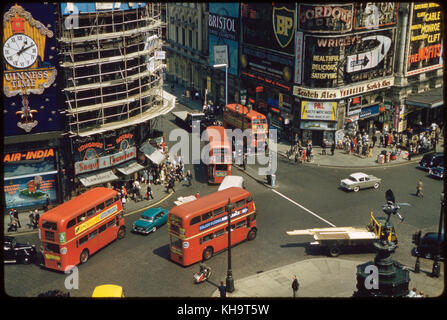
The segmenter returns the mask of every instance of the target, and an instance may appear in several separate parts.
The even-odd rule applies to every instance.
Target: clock
[[[5,59],[8,64],[14,68],[20,69],[24,69],[29,67],[34,64],[37,58],[38,52],[37,44],[35,42],[32,38],[24,34],[14,34],[6,40],[3,46],[3,54]]]

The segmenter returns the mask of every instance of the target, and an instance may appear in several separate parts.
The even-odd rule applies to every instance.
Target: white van
[[[243,177],[239,176],[229,175],[224,178],[219,187],[218,190],[219,191],[232,187],[237,187],[246,189],[245,188],[245,186]]]

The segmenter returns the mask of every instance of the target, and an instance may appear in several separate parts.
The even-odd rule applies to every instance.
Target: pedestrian
[[[294,298],[296,298],[296,294],[299,288],[299,283],[295,274],[292,278],[293,279],[292,283],[293,297]]]
[[[190,170],[187,170],[186,178],[188,182],[188,186],[191,186],[192,184],[192,174]]]
[[[326,143],[324,139],[323,139],[321,147],[322,147],[322,155],[326,155]]]
[[[169,190],[172,189],[175,194],[174,183],[174,181],[172,177],[171,177],[167,183],[166,192],[170,193],[169,192]]]
[[[245,153],[243,156],[243,161],[242,166],[243,164],[243,169],[245,172],[246,169],[247,157]]]
[[[48,211],[50,202],[49,196],[50,195],[46,194],[45,204],[44,211]]]
[[[408,293],[407,297],[412,298],[416,297],[417,295],[417,290],[418,289],[414,288]]]
[[[18,211],[15,208],[14,211],[14,219],[17,224],[18,228],[21,228],[21,223],[20,223]]]
[[[225,287],[223,280],[222,282],[221,280],[220,285],[218,288],[220,293],[220,298],[226,298],[226,285]]]
[[[200,195],[201,194],[197,191],[195,195],[196,199],[199,199]]]
[[[14,220],[8,228],[7,231],[10,232],[16,232],[17,230],[17,224],[15,220]]]
[[[29,213],[29,228],[33,228],[34,224],[34,214],[32,210],[30,210]]]
[[[423,184],[421,179],[419,179],[417,183],[417,189],[416,196],[420,196],[418,197],[423,198]]]
[[[15,221],[14,214],[14,208],[11,208],[9,212],[10,221],[10,225]]]
[[[336,142],[332,143],[331,148],[331,155],[334,156],[335,147],[335,143]]]
[[[33,229],[36,229],[37,228],[39,223],[40,217],[38,210],[36,209],[34,213],[34,224]]]
[[[374,148],[377,141],[377,136],[374,134],[372,137],[372,143],[373,141],[372,148]]]
[[[150,184],[148,184],[146,194],[146,198],[148,201],[150,196],[153,200],[154,199],[152,190]]]
[[[423,291],[420,291],[418,295],[414,296],[418,298],[423,298],[424,296],[424,295]]]

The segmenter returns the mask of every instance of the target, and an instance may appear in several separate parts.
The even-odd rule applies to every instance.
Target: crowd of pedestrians
[[[159,165],[153,165],[150,169],[146,168],[139,172],[138,178],[131,181],[127,184],[127,189],[125,183],[115,190],[119,192],[123,204],[130,200],[137,202],[140,201],[154,199],[154,195],[152,189],[153,185],[161,185],[165,187],[165,192],[175,192],[175,186],[177,182],[186,182],[190,187],[192,184],[192,174],[190,170],[186,170],[183,162],[180,157],[175,157],[171,160],[168,154],[167,156],[166,162]]]

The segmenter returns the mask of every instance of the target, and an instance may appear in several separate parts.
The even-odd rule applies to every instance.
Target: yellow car
[[[96,287],[92,295],[93,298],[123,298],[124,296],[124,291],[122,287],[117,285],[109,284],[105,284],[107,285],[101,285]]]

